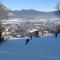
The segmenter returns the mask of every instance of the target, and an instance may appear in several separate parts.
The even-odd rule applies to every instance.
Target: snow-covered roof
[[[31,33],[39,30],[36,29],[34,29],[29,32]]]

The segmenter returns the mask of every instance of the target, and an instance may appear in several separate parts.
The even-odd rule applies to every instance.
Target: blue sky
[[[7,6],[9,8],[13,10],[18,10],[25,9],[29,10],[30,9],[34,9],[40,11],[53,11],[55,9],[56,3],[59,3],[60,1],[60,0],[1,0],[3,4]]]

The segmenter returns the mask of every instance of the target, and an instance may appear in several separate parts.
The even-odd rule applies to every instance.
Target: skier
[[[26,39],[26,43],[25,44],[27,45],[29,41],[29,39]]]

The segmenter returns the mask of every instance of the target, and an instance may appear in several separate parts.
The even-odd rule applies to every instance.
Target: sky
[[[40,11],[51,11],[55,10],[55,8],[56,4],[60,2],[60,0],[0,0],[0,2],[1,2],[7,7],[13,10],[17,10],[28,9],[26,10],[32,9]]]

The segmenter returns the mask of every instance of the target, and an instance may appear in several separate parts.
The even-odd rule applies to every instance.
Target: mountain
[[[44,12],[33,10],[34,9],[26,10],[25,9],[18,11],[20,10],[16,10],[12,11],[13,10],[9,9],[2,4],[0,4],[0,8],[2,6],[4,8],[5,8],[7,14],[8,15],[4,14],[5,17],[3,18],[10,18],[8,19],[13,18],[20,18],[24,20],[46,20],[51,19],[55,20],[58,19],[57,15],[56,13],[55,15],[56,11],[48,12]],[[0,17],[1,17],[1,16],[0,15]]]
[[[11,10],[7,10],[7,14],[8,18],[18,18],[18,15],[14,13],[15,12]]]
[[[40,20],[53,19],[58,19],[57,15],[56,14],[55,15],[56,11],[48,12],[42,12],[34,10],[30,9],[32,10],[22,10],[18,11],[18,10],[13,11],[13,12],[16,16],[14,17],[19,18],[20,18],[24,20]],[[13,16],[14,16],[14,15],[13,14]]]
[[[17,11],[18,10],[14,11],[16,15],[19,15],[17,16],[24,19],[33,20],[39,19],[39,17],[46,14],[45,12],[41,12],[34,10],[25,10]]]
[[[6,14],[7,9],[4,5],[0,3],[0,19],[6,18],[7,15]]]

